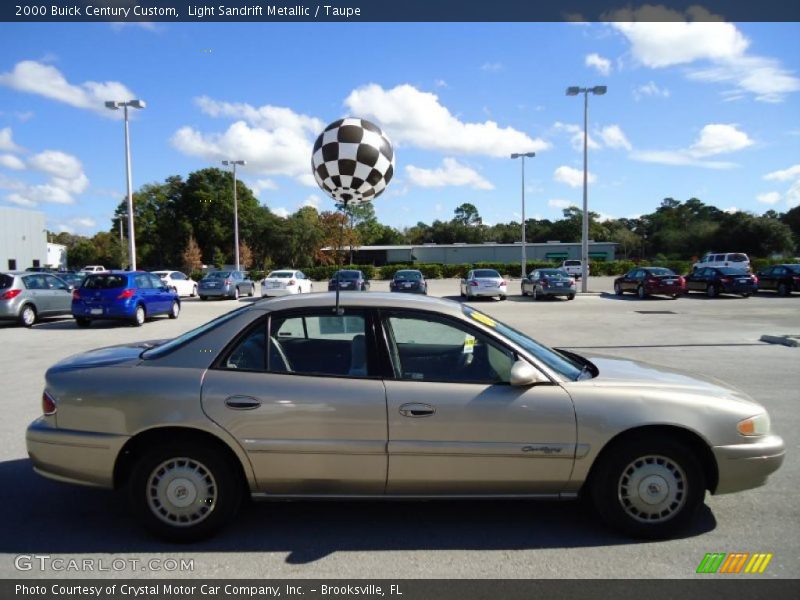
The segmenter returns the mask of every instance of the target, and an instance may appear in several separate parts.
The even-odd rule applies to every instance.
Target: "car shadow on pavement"
[[[311,501],[247,503],[233,524],[210,540],[179,546],[154,539],[141,529],[128,511],[127,498],[121,493],[56,483],[35,474],[28,459],[0,462],[0,480],[14,484],[3,486],[3,506],[6,517],[0,542],[0,553],[63,553],[175,552],[178,547],[183,552],[287,552],[286,563],[308,564],[338,551],[455,550],[526,550],[544,548],[591,547],[638,543],[604,527],[591,509],[582,502],[525,501],[521,500],[487,501]],[[693,537],[715,529],[716,521],[710,509],[703,505],[692,527],[682,537]]]
[[[600,292],[600,298],[620,301],[639,302],[659,302],[657,301],[673,302],[687,297],[688,296],[682,295],[675,299],[665,295],[650,295],[643,299],[638,298],[637,294],[630,293],[626,293],[622,295],[617,295],[613,292]]]
[[[119,319],[115,320],[110,319],[106,320],[93,320],[90,326],[85,328],[77,325],[74,319],[70,319],[44,322],[38,323],[31,328],[37,330],[81,330],[104,329],[113,329],[123,327],[134,327],[133,323],[129,321]],[[149,324],[169,320],[169,316],[157,316],[148,319],[142,327],[146,328]]]

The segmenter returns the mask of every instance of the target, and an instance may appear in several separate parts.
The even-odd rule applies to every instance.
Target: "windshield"
[[[230,272],[226,271],[218,271],[216,272],[208,273],[205,277],[205,279],[224,279],[230,276]]]
[[[496,270],[488,269],[478,269],[480,270],[475,270],[473,276],[476,278],[500,278],[499,274]]]
[[[416,281],[421,279],[421,272],[417,271],[399,271],[395,273],[394,279],[399,280],[407,280],[411,281],[412,280]]]
[[[275,271],[268,274],[267,278],[272,278],[287,279],[293,277],[293,272],[287,271]]]
[[[213,329],[222,325],[233,318],[239,315],[241,312],[250,308],[249,306],[242,306],[218,317],[163,344],[147,350],[143,351],[140,356],[143,359],[153,359],[165,355],[197,337]]]
[[[580,266],[581,264],[579,260],[567,260],[562,264],[565,266]]]
[[[792,272],[798,274],[800,274],[800,264],[793,264],[791,265],[787,265],[787,268]]]
[[[465,305],[462,309],[465,315],[476,321],[493,329],[501,335],[519,346],[553,370],[569,380],[576,380],[582,375],[582,367],[568,358],[541,344],[515,329]]]
[[[126,286],[128,282],[128,279],[126,275],[107,274],[105,275],[89,275],[84,281],[82,287],[86,289],[118,289]]]
[[[345,280],[355,280],[359,279],[360,273],[359,271],[339,271],[338,274],[338,278]],[[336,279],[337,275],[334,275],[334,279]]]

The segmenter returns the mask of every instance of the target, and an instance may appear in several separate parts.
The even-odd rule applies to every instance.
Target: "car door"
[[[387,439],[385,386],[378,372],[371,321],[367,312],[349,309],[344,315],[333,315],[328,307],[313,310],[273,313],[256,322],[205,375],[202,390],[202,406],[207,415],[235,437],[249,457],[261,492],[278,495],[309,494],[313,495],[384,494],[387,469],[386,443]]]
[[[514,388],[508,382],[516,354],[482,332],[458,319],[411,311],[383,311],[382,327],[390,350],[394,377],[386,380],[389,437],[388,446],[389,460],[387,494],[410,495],[445,494],[550,494],[559,492],[568,480],[572,469],[576,442],[575,414],[570,396],[558,384]]]
[[[768,272],[766,278],[760,280],[760,287],[773,290],[777,290],[781,277],[785,274],[783,268],[779,267],[772,267]],[[761,283],[762,281],[765,283]]]
[[[63,280],[51,275],[44,275],[50,296],[50,306],[49,310],[51,314],[66,314],[71,312],[72,293],[68,286]]]
[[[44,276],[40,274],[36,273],[35,274],[23,276],[22,279],[27,291],[27,295],[32,301],[35,307],[37,314],[46,314],[51,311],[52,301],[51,295]]]
[[[149,277],[154,290],[153,294],[156,299],[157,305],[157,309],[159,313],[166,313],[170,311],[174,297],[172,288],[160,280],[157,276],[150,274]],[[176,284],[181,283],[176,281]]]

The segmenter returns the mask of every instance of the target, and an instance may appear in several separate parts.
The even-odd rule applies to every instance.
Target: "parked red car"
[[[621,296],[625,291],[636,293],[641,300],[650,295],[667,295],[675,299],[687,291],[685,279],[668,268],[658,267],[637,267],[623,276],[615,279],[614,286],[615,295]]]

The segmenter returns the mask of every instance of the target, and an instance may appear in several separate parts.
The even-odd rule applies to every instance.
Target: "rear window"
[[[561,277],[570,278],[570,275],[564,271],[556,269],[544,269],[540,271],[541,275],[547,278],[554,277]]]
[[[85,289],[116,289],[126,287],[128,283],[128,279],[126,275],[107,274],[102,275],[88,275],[81,286]]]
[[[208,279],[224,279],[229,277],[230,273],[231,272],[223,271],[218,271],[216,272],[208,273],[205,278]]]
[[[792,272],[796,274],[800,274],[800,264],[793,264],[791,265],[787,265],[786,267]],[[2,284],[0,282],[0,288],[2,288]]]
[[[292,277],[293,276],[293,272],[287,271],[274,271],[276,272],[271,272],[268,276],[268,278],[274,278],[287,279]]]
[[[6,274],[0,274],[0,289],[8,289],[13,285],[14,277]]]
[[[663,276],[676,275],[673,271],[667,268],[651,268],[647,270],[651,275],[658,276]]]
[[[749,261],[747,255],[739,253],[735,253],[737,254],[732,254],[728,255],[728,260],[731,262],[745,262]]]
[[[395,280],[421,280],[421,272],[417,271],[399,271],[395,273]]]
[[[499,274],[496,270],[486,269],[474,270],[474,277],[479,278],[500,278]]]
[[[337,274],[339,278],[345,280],[355,280],[359,279],[360,275],[360,271],[341,271]],[[336,278],[336,276],[333,277]]]
[[[579,260],[567,260],[562,264],[565,266],[580,266],[581,264]]]

